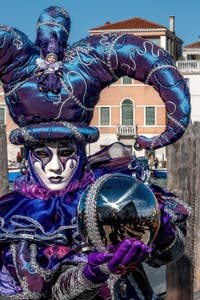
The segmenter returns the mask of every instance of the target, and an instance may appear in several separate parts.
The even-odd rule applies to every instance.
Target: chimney
[[[175,33],[175,16],[170,16],[169,19],[169,30],[173,33]]]

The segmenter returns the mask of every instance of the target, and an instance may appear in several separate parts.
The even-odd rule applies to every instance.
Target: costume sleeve
[[[184,254],[185,244],[185,238],[183,233],[179,228],[178,226],[175,226],[175,236],[172,242],[161,251],[157,248],[159,247],[155,247],[153,252],[151,256],[151,260],[148,262],[150,266],[158,267],[169,263],[180,258]]]
[[[168,264],[170,262],[179,259],[184,253],[185,247],[186,225],[190,210],[188,206],[179,199],[173,194],[165,190],[158,186],[153,186],[154,191],[156,198],[157,196],[158,201],[162,208],[161,215],[164,213],[169,215],[169,222],[164,226],[168,227],[166,231],[166,235],[161,235],[161,239],[157,238],[157,240],[155,239],[153,246],[154,250],[151,256],[151,260],[149,262],[150,265],[155,266],[160,266],[164,264]],[[171,226],[172,230],[169,230],[169,226]],[[164,233],[165,228],[162,228]],[[159,236],[159,231],[157,236]]]
[[[85,278],[82,272],[83,270],[84,264],[82,263],[77,264],[79,265],[64,265],[60,268],[59,273],[60,273],[57,277],[53,285],[52,286],[52,300],[83,300],[88,299],[86,300],[94,299],[95,295],[98,293],[99,289],[102,285],[102,283],[100,284],[95,284]]]

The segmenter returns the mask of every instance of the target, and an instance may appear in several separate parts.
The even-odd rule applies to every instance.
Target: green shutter
[[[108,107],[100,107],[100,125],[110,125],[110,108]]]
[[[0,124],[5,124],[5,109],[4,108],[0,108]]]
[[[146,125],[155,125],[155,107],[146,107]]]

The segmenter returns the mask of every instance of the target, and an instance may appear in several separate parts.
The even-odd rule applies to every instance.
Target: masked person
[[[19,127],[11,132],[10,141],[16,145],[23,144],[26,148],[29,171],[17,179],[14,186],[14,191],[0,198],[0,238],[1,252],[0,295],[8,299],[112,299],[160,299],[154,293],[143,270],[142,261],[157,267],[180,257],[184,250],[185,223],[187,219],[188,211],[172,194],[152,185],[148,188],[157,198],[160,208],[160,227],[151,246],[135,238],[125,238],[116,245],[108,245],[108,251],[101,251],[91,248],[80,233],[77,223],[77,205],[88,187],[95,185],[104,175],[119,173],[130,177],[134,171],[138,177],[138,181],[142,182],[141,169],[138,173],[133,165],[132,157],[124,145],[116,143],[88,158],[85,149],[87,143],[91,143],[98,140],[98,129],[89,126],[93,113],[93,109],[103,88],[126,74],[150,83],[159,90],[164,101],[177,101],[177,110],[169,113],[166,131],[158,137],[149,139],[138,137],[136,146],[155,149],[171,143],[181,137],[189,120],[189,94],[184,80],[165,52],[152,44],[145,55],[142,51],[147,41],[130,35],[112,35],[88,37],[67,50],[67,41],[70,24],[69,16],[63,8],[51,7],[42,12],[38,22],[36,44],[31,43],[24,34],[10,27],[2,26],[0,30],[0,37],[4,42],[4,47],[0,48],[1,56],[1,77],[8,107],[11,115]],[[49,50],[55,49],[58,61],[62,61],[63,71],[59,96],[50,90],[45,92],[38,90],[37,60],[41,54],[44,58]],[[16,72],[16,58],[21,58],[19,72]],[[134,59],[129,54],[137,47]],[[9,64],[9,74],[2,69]],[[159,55],[152,54],[152,46],[155,50]],[[8,61],[5,51],[10,53]],[[108,40],[104,48],[104,39]],[[155,78],[159,77],[162,84]],[[124,177],[124,184],[128,177]]]

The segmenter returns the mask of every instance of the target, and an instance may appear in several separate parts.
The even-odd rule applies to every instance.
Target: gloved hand
[[[84,268],[83,271],[84,276],[90,281],[94,283],[101,283],[105,282],[108,278],[109,277],[109,273],[108,273],[103,270],[102,271],[100,266],[105,264],[111,259],[113,255],[109,253],[103,252],[93,252],[88,255],[88,262]]]
[[[141,241],[140,241],[135,238],[130,239],[125,239],[118,245],[114,247],[111,246],[109,250],[112,251],[108,253],[104,252],[94,252],[88,255],[88,262],[84,268],[83,273],[87,279],[95,283],[99,283],[103,282],[107,280],[110,273],[120,274],[124,272],[125,270],[130,268],[145,259],[147,255],[151,253],[152,249]]]
[[[124,239],[120,244],[113,248],[112,253],[113,251],[113,257],[109,260],[108,265],[109,270],[113,273],[119,274],[124,271],[124,269],[134,266],[138,263],[144,260],[151,253],[153,249],[141,241],[135,238],[130,238],[132,239]]]
[[[175,227],[174,225],[171,221],[171,216],[165,211],[164,210],[164,204],[162,203],[159,204],[161,215],[161,222],[160,226],[156,239],[155,238],[154,243],[158,248],[158,249],[162,251],[163,250],[169,245],[170,245],[175,237]]]

